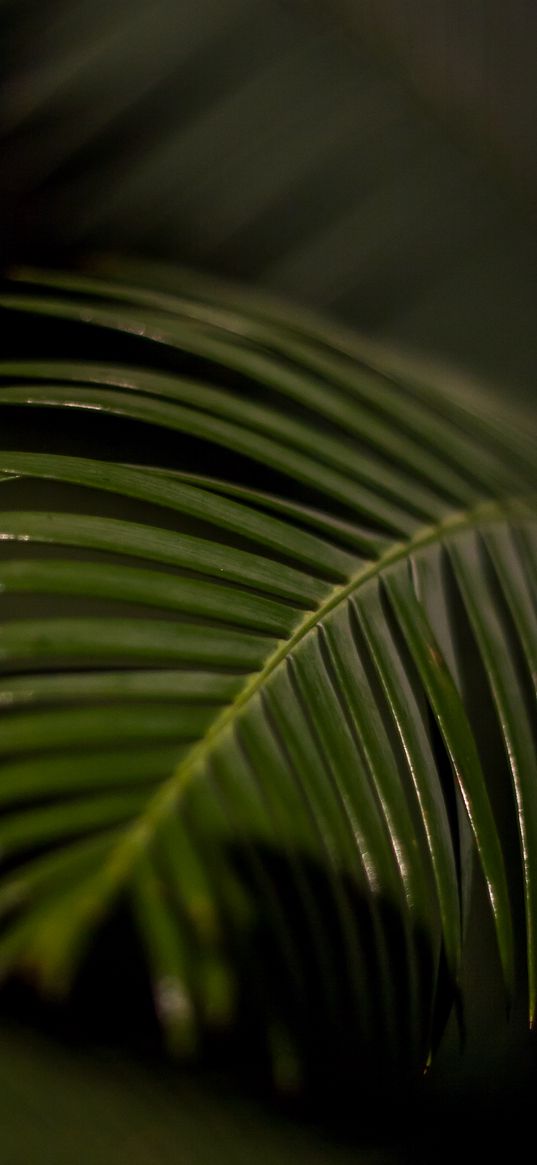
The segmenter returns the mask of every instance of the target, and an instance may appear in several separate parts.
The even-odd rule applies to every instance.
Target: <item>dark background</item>
[[[190,264],[245,279],[327,309],[375,336],[445,357],[531,399],[537,362],[534,302],[537,252],[537,86],[535,80],[537,5],[528,0],[288,0],[2,0],[3,94],[0,109],[1,202],[4,258],[60,263],[94,248],[122,249]]]

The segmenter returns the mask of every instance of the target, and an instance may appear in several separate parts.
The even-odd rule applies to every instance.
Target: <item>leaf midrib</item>
[[[376,577],[389,567],[406,558],[416,551],[441,540],[446,535],[492,522],[504,520],[510,515],[528,516],[530,509],[524,499],[513,498],[502,502],[483,502],[468,511],[453,514],[438,524],[422,528],[410,539],[404,542],[397,541],[377,559],[361,566],[346,583],[337,585],[315,611],[308,611],[290,637],[279,645],[269,657],[261,670],[250,677],[231,703],[226,706],[212,723],[204,737],[196,743],[169,780],[160,789],[149,806],[147,813],[150,822],[154,821],[183,795],[190,780],[202,766],[217,741],[233,724],[248,702],[264,685],[274,670],[289,656],[308,633],[321,624],[323,619],[367,582]]]
[[[269,657],[261,670],[250,677],[232,702],[225,707],[212,723],[204,737],[197,742],[183,759],[170,778],[163,783],[147,805],[142,815],[127,827],[98,877],[106,894],[111,896],[119,887],[141,850],[150,843],[163,817],[175,808],[191,782],[200,771],[215,745],[232,726],[247,704],[263,686],[273,672],[294,650],[310,631],[321,624],[322,620],[362,586],[388,568],[408,558],[416,551],[440,541],[447,535],[515,517],[528,518],[534,511],[526,498],[511,498],[498,502],[482,502],[470,510],[452,514],[441,522],[421,529],[410,540],[396,542],[377,559],[361,566],[345,584],[337,585],[317,609],[306,614],[289,639],[281,643]],[[91,892],[86,902],[90,915],[94,916],[98,898]]]

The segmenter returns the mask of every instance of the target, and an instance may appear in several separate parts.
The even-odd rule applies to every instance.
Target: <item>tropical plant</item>
[[[535,442],[528,419],[487,393],[442,383],[321,318],[187,272],[108,260],[84,274],[21,271],[3,288],[1,598],[0,965],[4,978],[25,977],[53,994],[68,989],[103,922],[122,903],[133,919],[152,979],[156,1009],[170,1049],[187,1056],[199,1051],[211,1029],[249,1023],[280,1087],[305,1087],[363,1069],[373,1085],[388,1074],[423,1072],[457,994],[467,935],[470,888],[477,865],[486,886],[508,998],[526,976],[530,1023],[537,1005],[537,760],[534,735],[537,656]]]

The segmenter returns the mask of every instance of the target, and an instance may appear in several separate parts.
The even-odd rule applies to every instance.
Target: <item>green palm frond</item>
[[[535,675],[537,670],[535,440],[527,421],[490,397],[440,387],[321,319],[182,272],[104,265],[92,275],[22,272],[2,293],[5,322],[0,394],[3,422],[1,543],[0,818],[0,967],[4,976],[28,975],[55,992],[68,986],[95,931],[119,899],[128,902],[150,966],[157,1009],[171,1048],[189,1054],[211,1025],[232,1025],[247,993],[281,1078],[307,1072],[311,1050],[365,1049],[384,1063],[426,1065],[449,997],[455,1000],[465,946],[469,895],[475,853],[487,888],[508,995],[526,966],[530,1022],[537,1008],[537,760],[535,746]],[[120,457],[109,427],[123,425]]]

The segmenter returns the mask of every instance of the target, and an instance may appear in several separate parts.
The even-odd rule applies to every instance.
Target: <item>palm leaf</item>
[[[446,983],[453,1003],[461,975],[474,852],[486,884],[508,996],[525,964],[531,1023],[537,1004],[537,802],[535,796],[535,440],[525,417],[507,412],[491,395],[462,396],[455,386],[441,387],[322,320],[186,273],[147,269],[147,288],[137,267],[109,266],[102,274],[20,273],[1,295],[6,321],[0,400],[6,418],[2,478],[0,831],[4,868],[0,881],[0,966],[4,975],[28,975],[55,992],[69,985],[95,930],[119,900],[128,902],[153,978],[156,1007],[171,1047],[186,1054],[196,1050],[210,1025],[232,1025],[248,996],[280,1082],[308,1076],[310,1061],[323,1047],[337,1064],[351,1054],[393,1065],[426,1066],[444,1014]],[[107,449],[107,424],[120,417],[125,438],[121,459]],[[518,923],[517,901],[525,903],[524,935]]]

